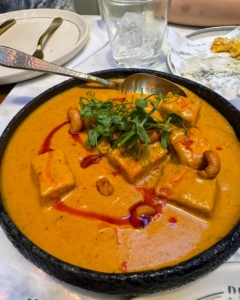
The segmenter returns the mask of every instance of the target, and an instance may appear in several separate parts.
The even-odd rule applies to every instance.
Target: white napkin
[[[170,29],[167,30],[167,40],[170,51],[170,58],[177,75],[196,81],[212,89],[227,99],[240,98],[240,60],[230,57],[229,53],[213,53],[210,49],[214,39],[215,38],[211,37],[193,41]],[[230,38],[231,38],[240,36],[240,27],[237,28],[224,36]]]
[[[69,79],[69,77],[62,76],[56,75],[43,75],[36,78],[26,81],[17,84],[3,102],[0,106],[0,136],[7,125],[16,113],[24,106],[35,97],[49,88],[59,83]],[[93,21],[90,25],[90,35],[89,39],[83,49],[72,59],[64,65],[64,67],[80,71],[81,67],[78,65],[91,56],[105,46],[108,41],[108,37],[106,29],[104,23],[100,20],[96,20],[98,21]]]
[[[99,50],[108,42],[108,36],[104,22],[101,20],[95,20],[97,21],[93,21],[90,25],[90,37],[80,55],[78,54],[71,60],[64,65],[66,68],[78,70],[76,67],[82,62]]]

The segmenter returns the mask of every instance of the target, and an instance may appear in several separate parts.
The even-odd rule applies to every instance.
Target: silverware
[[[0,35],[13,25],[17,22],[16,21],[15,19],[10,19],[4,22],[0,25]]]
[[[98,83],[110,88],[118,90],[124,93],[131,92],[136,92],[140,93],[142,88],[144,93],[150,94],[157,90],[165,97],[169,91],[174,92],[178,94],[183,96],[187,96],[184,90],[174,83],[165,79],[159,77],[146,74],[138,73],[131,75],[122,81],[118,83],[97,77],[87,74],[68,69],[46,61],[38,59],[20,51],[8,47],[0,46],[0,65],[6,67],[26,70],[37,71],[67,76],[75,78]]]
[[[47,35],[55,30],[62,24],[63,20],[63,19],[59,17],[54,19],[53,20],[52,22],[46,31],[42,34],[38,41],[37,47],[35,52],[34,52],[32,56],[43,60],[44,56],[42,49],[43,48],[42,45],[44,40]]]

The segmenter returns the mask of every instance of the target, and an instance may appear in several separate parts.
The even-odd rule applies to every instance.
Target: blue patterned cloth
[[[73,0],[0,0],[0,13],[8,12],[13,11],[27,9],[48,8],[62,9],[66,10],[75,11],[74,3]]]

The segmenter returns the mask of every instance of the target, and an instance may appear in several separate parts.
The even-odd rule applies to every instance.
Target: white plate
[[[227,34],[231,31],[237,28],[237,26],[221,26],[219,27],[215,27],[207,28],[195,31],[190,34],[186,35],[186,39],[187,38],[193,41],[201,40],[209,38],[213,38],[213,39],[217,37],[226,35]],[[170,53],[168,50],[167,59],[168,67],[173,74],[177,75],[175,68],[171,60]]]
[[[0,46],[7,46],[29,54],[33,54],[36,48],[38,40],[42,34],[48,27],[53,19],[56,17],[63,17],[63,22],[48,39],[44,46],[44,60],[61,65],[65,63],[75,56],[83,47],[87,42],[89,35],[89,27],[87,22],[84,18],[77,14],[72,12],[58,9],[29,9],[0,14],[0,24],[9,19],[15,18],[17,22],[0,36]],[[0,66],[0,85],[21,81],[42,75],[42,73],[23,70],[12,69]]]

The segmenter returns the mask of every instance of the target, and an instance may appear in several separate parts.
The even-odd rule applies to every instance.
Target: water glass
[[[121,67],[132,68],[146,68],[154,64],[159,56],[167,25],[168,19],[168,14],[171,3],[171,0],[102,0],[102,13],[106,26],[113,56],[117,64]]]
[[[103,0],[97,0],[97,1],[99,12],[103,21],[104,21],[104,19],[102,9],[102,1],[105,1]]]

